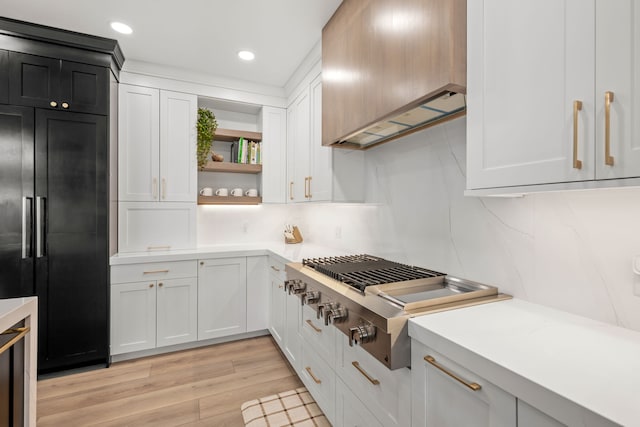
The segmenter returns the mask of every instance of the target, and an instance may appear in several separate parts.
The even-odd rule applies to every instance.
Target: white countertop
[[[280,257],[283,262],[300,262],[304,258],[309,258],[325,256],[342,255],[344,251],[303,242],[298,244],[287,244],[274,241],[270,242],[258,242],[249,244],[204,246],[193,249],[162,251],[157,251],[126,253],[119,253],[110,257],[110,265],[119,265],[151,262],[176,261],[222,257],[245,256],[274,255]]]
[[[640,418],[640,333],[521,300],[504,301],[422,316],[410,320],[409,335],[435,350],[457,356],[451,358],[479,375],[489,373],[484,378],[525,401],[533,388],[541,387],[610,420],[625,426],[638,425]],[[497,373],[500,367],[510,372],[505,376]],[[528,381],[518,381],[517,376]]]
[[[25,297],[21,298],[0,299],[0,332],[10,328],[12,326],[19,321],[37,312],[37,297]]]

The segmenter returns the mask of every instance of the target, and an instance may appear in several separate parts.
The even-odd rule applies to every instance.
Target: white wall
[[[633,294],[634,283],[640,291],[640,278],[634,276],[631,267],[632,257],[640,252],[640,189],[595,190],[536,194],[514,199],[465,197],[465,121],[464,117],[366,151],[367,204],[331,204],[265,205],[257,207],[199,206],[198,215],[199,245],[207,244],[280,240],[285,222],[300,225],[305,241],[357,253],[369,253],[498,286],[501,291],[524,299],[640,331],[640,297]]]

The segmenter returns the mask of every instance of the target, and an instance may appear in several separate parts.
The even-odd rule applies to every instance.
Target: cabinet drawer
[[[341,334],[334,325],[325,326],[322,319],[317,319],[316,312],[306,304],[302,311],[302,316],[301,333],[312,350],[322,357],[332,368],[335,366],[336,352],[336,334]]]
[[[285,264],[282,262],[273,257],[269,257],[269,270],[271,274],[276,274],[280,280],[284,281],[286,279]]]
[[[410,424],[411,372],[408,368],[390,370],[357,345],[350,347],[346,336],[338,341],[338,359],[336,363],[336,373],[351,389],[358,396],[368,396],[362,401],[384,426],[405,426]]]
[[[146,281],[153,281],[163,279],[168,279],[192,277],[197,277],[197,261],[182,261],[121,265],[111,266],[111,284]]]
[[[334,423],[335,417],[335,374],[333,370],[324,360],[315,353],[314,349],[310,346],[308,341],[303,340],[303,348],[300,367],[299,371],[301,379],[325,415],[331,423]]]

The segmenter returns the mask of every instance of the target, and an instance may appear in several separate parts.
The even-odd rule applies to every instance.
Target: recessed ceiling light
[[[255,58],[255,54],[253,52],[244,50],[238,52],[238,57],[246,61],[250,61],[254,59]]]
[[[131,27],[126,24],[119,22],[112,22],[111,24],[111,28],[116,31],[123,34],[130,34],[133,32]]]

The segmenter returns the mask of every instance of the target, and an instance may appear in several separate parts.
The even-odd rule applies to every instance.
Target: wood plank
[[[237,130],[217,128],[215,134],[214,141],[221,141],[232,142],[236,141],[241,137],[248,140],[258,142],[262,141],[262,133],[260,132]]]
[[[256,205],[262,203],[262,197],[233,196],[198,196],[198,205]]]
[[[242,163],[222,162],[215,162],[211,160],[205,166],[201,171],[208,172],[214,172],[237,173],[256,174],[262,172],[262,164],[246,164]]]
[[[199,407],[199,403],[197,399],[188,401],[133,415],[91,425],[98,427],[145,426],[176,426],[198,421],[200,420]]]
[[[197,422],[184,424],[182,427],[239,427],[244,426],[244,422],[242,417],[241,410],[237,409],[213,417],[202,419]]]

